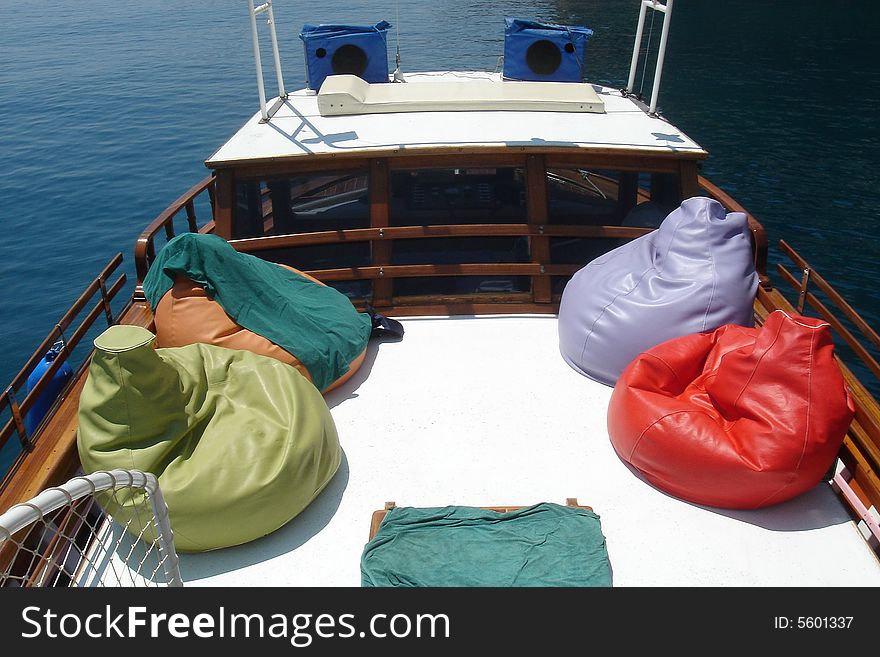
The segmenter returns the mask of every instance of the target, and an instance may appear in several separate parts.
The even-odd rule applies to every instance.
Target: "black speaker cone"
[[[532,72],[542,75],[549,75],[555,72],[559,67],[562,61],[562,57],[559,49],[553,42],[546,40],[538,40],[531,44],[526,51],[526,64]]]
[[[349,44],[345,44],[337,49],[332,56],[331,65],[334,74],[350,74],[362,77],[368,65],[368,59],[364,50],[355,45]]]

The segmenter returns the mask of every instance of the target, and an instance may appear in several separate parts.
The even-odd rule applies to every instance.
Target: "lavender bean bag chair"
[[[715,329],[725,324],[754,325],[753,304],[759,279],[754,267],[746,214],[727,213],[721,204],[709,198],[695,197],[686,200],[665,218],[657,230],[634,240],[599,257],[577,272],[566,286],[561,301],[558,326],[561,353],[567,363],[582,374],[612,387],[623,370],[639,353],[672,338]]]

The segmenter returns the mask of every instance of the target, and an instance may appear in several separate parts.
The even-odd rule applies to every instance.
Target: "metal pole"
[[[145,473],[147,481],[144,487],[150,494],[150,501],[157,528],[157,539],[162,560],[162,564],[166,577],[166,581],[169,587],[182,587],[183,583],[179,568],[179,561],[173,541],[173,533],[170,523],[167,505],[155,475],[151,473]]]
[[[265,122],[269,119],[268,115],[262,71],[262,67],[258,37],[255,8],[253,4],[253,0],[246,0],[249,10],[251,21],[253,46],[255,61],[257,80],[261,109],[262,120]]]
[[[633,92],[638,60],[638,55],[643,33],[644,24],[647,10],[646,2],[642,2],[640,8],[637,30],[634,45],[629,76],[626,91],[630,93]]]
[[[655,72],[649,113],[654,115],[656,108],[656,103],[660,85],[662,70],[666,49],[669,29],[674,0],[667,0],[664,10],[664,19]]]
[[[268,19],[273,50],[274,60],[278,84],[279,98],[287,98],[287,94],[285,89],[283,80],[279,49],[277,38],[271,0],[268,0]]]

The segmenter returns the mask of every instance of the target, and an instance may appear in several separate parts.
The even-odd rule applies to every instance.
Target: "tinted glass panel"
[[[530,278],[525,276],[512,276],[508,277],[492,276],[463,276],[459,277],[447,277],[425,278],[420,277],[395,279],[393,289],[394,296],[401,296],[435,294],[455,295],[481,293],[495,293],[528,292],[530,288]]]
[[[454,169],[429,169],[391,172],[392,197],[391,202],[391,221],[393,225],[457,224],[482,223],[521,223],[526,221],[526,205],[525,178],[522,168],[458,168]]]
[[[355,228],[367,228],[370,223],[370,213],[367,175],[362,172],[343,171],[317,174],[310,174],[260,181],[245,181],[237,183],[233,227],[233,237],[251,237]]]

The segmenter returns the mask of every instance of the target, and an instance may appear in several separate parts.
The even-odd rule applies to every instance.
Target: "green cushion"
[[[112,326],[97,338],[87,380],[80,398],[78,440],[79,457],[86,472],[127,467],[156,473],[168,506],[176,547],[182,552],[207,550],[244,543],[274,531],[297,515],[314,499],[334,475],[341,461],[341,451],[333,419],[319,391],[294,368],[274,359],[247,352],[200,344],[177,348],[154,349],[152,333],[138,326]],[[111,515],[125,517],[125,509],[110,509]]]
[[[471,507],[416,508],[396,507],[389,511],[375,536],[366,546],[361,559],[362,586],[440,587],[463,586],[496,587],[611,587],[611,570],[598,515],[586,509],[543,503],[506,513]]]
[[[349,370],[349,364],[365,350],[372,330],[372,320],[368,314],[357,312],[348,297],[331,287],[321,285],[301,275],[251,255],[237,252],[228,242],[214,235],[193,233],[185,233],[171,240],[158,254],[143,282],[144,292],[154,311],[161,298],[173,285],[178,274],[204,285],[207,296],[217,302],[232,320],[243,327],[268,339],[299,359],[308,371],[319,390],[325,389]]]

